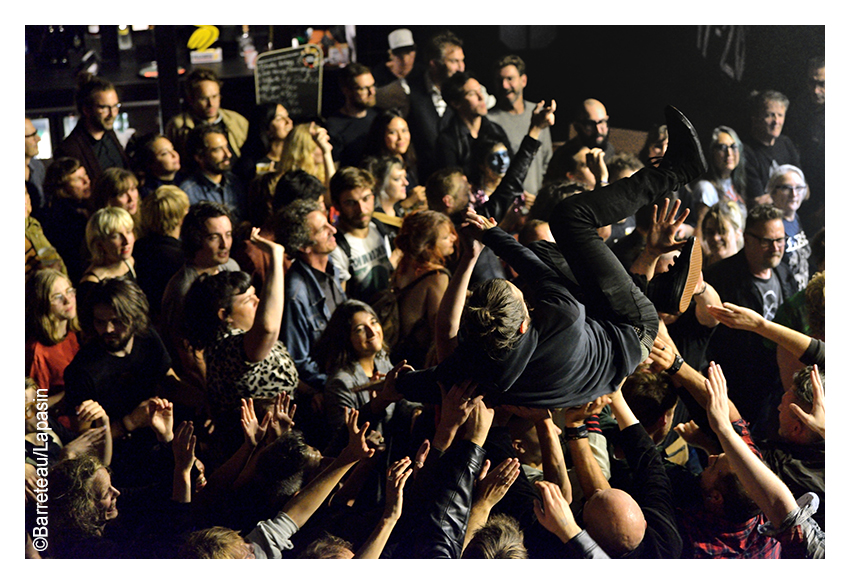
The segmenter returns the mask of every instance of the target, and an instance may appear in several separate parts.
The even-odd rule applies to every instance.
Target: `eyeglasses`
[[[123,104],[119,103],[114,105],[97,105],[99,104],[94,105],[94,108],[102,112],[107,112],[111,111],[118,112]]]
[[[714,144],[713,147],[715,151],[721,152],[725,157],[731,149],[732,152],[738,152],[739,149],[737,144],[725,145],[727,144]]]
[[[785,247],[785,237],[775,239],[765,238],[760,237],[754,234],[749,232],[745,232],[745,235],[752,237],[758,241],[762,248],[767,249],[777,244],[781,247]]]
[[[794,193],[799,194],[806,194],[808,187],[805,185],[801,186],[787,185],[778,185],[774,189],[786,195],[790,195]]]
[[[25,133],[25,138],[28,139],[34,137],[38,134],[38,130],[34,130],[32,133],[26,134]]]
[[[50,297],[51,303],[56,304],[62,304],[75,298],[76,294],[76,290],[73,288],[68,288],[64,294],[56,294]]]
[[[607,116],[606,118],[598,120],[599,121],[589,119],[581,121],[581,124],[585,127],[592,128],[590,127],[607,126],[609,119]]]

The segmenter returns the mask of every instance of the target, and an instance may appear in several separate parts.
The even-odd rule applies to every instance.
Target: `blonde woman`
[[[185,192],[173,185],[162,185],[141,201],[141,235],[133,248],[134,266],[138,271],[138,283],[149,299],[152,319],[156,320],[161,311],[161,300],[166,286],[170,279],[184,263],[185,259],[180,241],[181,228],[190,205],[188,197]]]
[[[326,129],[312,122],[308,124],[297,124],[285,138],[279,167],[277,171],[279,175],[291,170],[301,169],[318,178],[328,189],[332,177],[335,171],[330,140]],[[326,206],[330,208],[331,201],[326,197]]]
[[[135,263],[133,252],[136,237],[134,233],[135,222],[127,211],[119,207],[104,207],[93,214],[86,225],[86,244],[92,259],[78,286],[81,303],[85,301],[86,295],[96,282],[107,279],[126,277],[136,281]]]

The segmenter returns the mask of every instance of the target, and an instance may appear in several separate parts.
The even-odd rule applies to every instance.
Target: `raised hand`
[[[705,385],[708,396],[708,401],[706,409],[710,426],[718,434],[722,431],[731,428],[729,403],[727,389],[726,380],[719,365],[711,361],[708,369],[708,373]]]
[[[398,401],[403,398],[403,395],[397,392],[395,388],[395,383],[398,376],[402,371],[413,371],[413,367],[407,364],[406,360],[402,360],[393,367],[385,376],[382,384],[374,399],[380,407],[385,408],[390,404]]]
[[[815,365],[811,373],[811,377],[813,388],[813,392],[812,409],[811,413],[807,413],[795,403],[790,404],[790,410],[808,427],[823,438],[825,438],[825,393],[817,365]]]
[[[430,441],[426,438],[420,446],[415,456],[413,471],[413,477],[415,481],[418,474],[424,466],[425,461],[427,458],[430,451]]]
[[[330,153],[332,151],[332,147],[327,129],[318,125],[314,122],[310,122],[309,132],[324,154]]]
[[[97,402],[93,400],[86,400],[76,407],[77,420],[81,423],[92,422],[101,420],[103,422],[98,424],[99,425],[108,424],[109,419],[103,407]]]
[[[589,169],[596,179],[596,188],[608,183],[609,174],[605,160],[605,151],[599,148],[592,148],[586,155],[586,163]]]
[[[495,412],[494,408],[490,408],[484,403],[483,396],[480,396],[468,402],[471,406],[471,410],[468,418],[464,424],[464,437],[482,448],[485,442],[494,418]]]
[[[262,251],[272,254],[278,249],[281,257],[283,257],[285,250],[284,246],[279,243],[270,240],[260,235],[260,227],[252,227],[250,233],[249,240],[258,248]]]
[[[495,219],[482,216],[478,214],[473,210],[469,209],[466,214],[466,218],[464,222],[461,226],[460,234],[473,240],[480,241],[482,236],[485,231],[494,227],[497,225]]]
[[[175,433],[172,443],[172,450],[174,455],[175,467],[175,472],[179,472],[188,475],[195,463],[195,450],[197,437],[193,435],[194,430],[192,421],[183,421],[178,427]]]
[[[276,398],[271,413],[268,436],[276,439],[290,430],[294,427],[294,417],[296,409],[296,404],[292,402],[291,396],[286,392],[281,392]]]
[[[534,484],[540,493],[543,503],[535,499],[534,504],[534,512],[540,524],[546,529],[557,536],[564,544],[580,532],[571,510],[560,489],[557,485],[546,481],[539,481]]]
[[[529,134],[537,140],[537,136],[533,135],[533,130],[537,129],[537,135],[542,130],[555,124],[555,114],[557,106],[556,101],[552,99],[549,106],[545,106],[545,100],[542,100],[536,104],[532,114]]]
[[[369,426],[369,422],[365,422],[362,427],[358,428],[358,423],[359,412],[357,409],[345,407],[345,416],[346,426],[348,430],[349,440],[347,445],[340,454],[338,458],[344,461],[357,461],[372,457],[375,453],[375,449],[370,446],[367,441],[367,434]]]
[[[490,461],[486,460],[477,481],[475,497],[490,509],[502,499],[519,476],[521,466],[518,458],[509,458],[504,460],[491,471],[489,471]]]
[[[676,241],[676,234],[690,212],[687,207],[678,219],[676,216],[681,205],[681,200],[676,200],[670,209],[670,198],[665,198],[660,210],[657,204],[653,206],[654,212],[652,218],[652,224],[647,236],[647,248],[655,254],[660,255],[681,249],[687,241]]]
[[[244,398],[241,401],[241,424],[243,431],[245,442],[255,447],[262,441],[265,436],[272,419],[272,412],[267,412],[261,424],[258,420],[254,408],[252,398],[248,398],[247,402]]]
[[[147,409],[149,420],[149,424],[155,433],[159,442],[170,442],[173,438],[173,405],[170,401],[157,397],[148,400]]]
[[[483,396],[472,397],[477,387],[477,383],[471,380],[467,380],[457,384],[453,385],[451,389],[446,393],[442,401],[441,416],[440,424],[445,424],[450,427],[457,428],[461,427],[466,421],[478,402],[483,401]]]
[[[584,405],[563,409],[565,426],[572,427],[578,427],[582,425],[586,419],[593,415],[599,414],[606,405],[610,404],[612,400],[610,395],[604,395]]]
[[[387,471],[386,500],[384,513],[384,517],[396,521],[401,517],[403,505],[403,488],[413,471],[411,467],[411,461],[409,457],[405,457],[392,465]]]
[[[105,439],[107,430],[106,425],[88,429],[79,436],[67,444],[62,451],[62,457],[72,459],[84,454],[96,454],[97,447],[103,443]]]
[[[693,420],[688,420],[690,421],[677,424],[673,429],[687,444],[697,447],[711,454],[716,454],[717,446]]]

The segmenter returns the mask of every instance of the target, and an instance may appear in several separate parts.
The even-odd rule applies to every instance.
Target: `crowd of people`
[[[184,77],[183,110],[161,132],[120,142],[113,128],[120,107],[119,90],[106,78],[82,74],[75,98],[80,119],[47,166],[38,158],[38,132],[26,121],[26,467],[26,558],[825,558],[825,301],[824,150],[825,60],[814,57],[805,72],[809,90],[793,102],[773,88],[752,93],[749,128],[697,128],[672,105],[647,113],[647,142],[639,152],[617,151],[609,133],[607,107],[596,98],[528,101],[526,65],[518,55],[499,56],[486,78],[466,71],[462,38],[443,30],[418,48],[409,29],[390,33],[388,62],[376,69],[352,62],[340,73],[341,109],[323,119],[293,120],[282,103],[264,103],[245,113],[221,108],[223,82],[210,70],[196,67]],[[553,144],[550,128],[567,116],[575,137]]]

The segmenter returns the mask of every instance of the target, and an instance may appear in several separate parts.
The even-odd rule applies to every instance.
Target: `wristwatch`
[[[683,359],[680,355],[676,354],[674,357],[674,362],[665,372],[671,376],[676,374],[680,369],[684,363]]]

